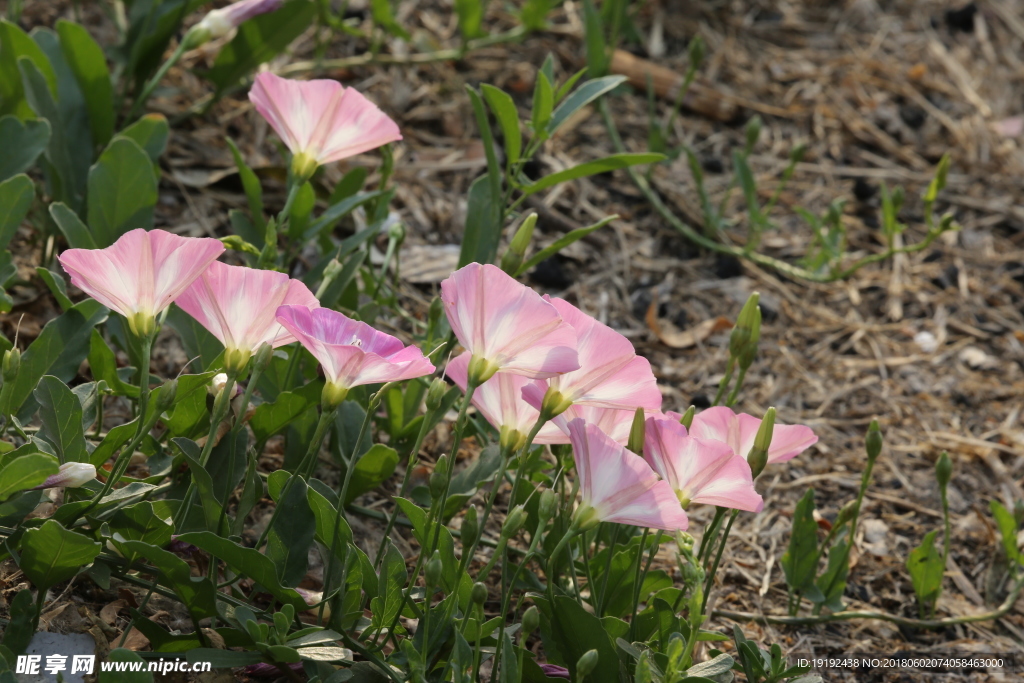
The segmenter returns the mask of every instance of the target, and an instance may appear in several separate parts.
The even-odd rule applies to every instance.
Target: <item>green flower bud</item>
[[[837,528],[849,521],[852,517],[857,508],[857,499],[852,499],[843,506],[839,511],[833,526]]]
[[[20,367],[21,351],[16,347],[4,352],[2,367],[2,375],[5,383],[13,382],[17,378]]]
[[[679,549],[683,554],[691,553],[695,545],[695,539],[691,534],[681,531],[676,531],[676,542]]]
[[[156,415],[159,415],[172,407],[175,400],[178,384],[177,379],[169,379],[161,387],[156,398],[155,405]]]
[[[951,478],[953,468],[952,463],[947,452],[943,451],[936,463],[935,468],[935,473],[936,479],[941,489],[946,489]]]
[[[750,335],[745,345],[738,355],[738,363],[741,369],[748,369],[756,357],[760,337],[761,323],[761,312],[759,306],[755,311]]]
[[[880,427],[877,420],[872,420],[867,433],[865,441],[865,446],[869,462],[873,462],[879,455],[882,449],[883,443],[883,437],[880,431]]]
[[[474,604],[481,605],[487,600],[488,594],[487,586],[480,582],[475,582],[472,587],[471,592],[471,599]]]
[[[627,449],[638,455],[642,455],[645,437],[645,415],[642,407],[638,407],[635,411],[627,444]]]
[[[582,655],[577,662],[576,669],[577,680],[581,680],[592,673],[596,668],[599,660],[598,651],[595,649],[591,649]]]
[[[532,605],[524,612],[521,625],[523,637],[524,640],[534,633],[539,626],[540,618],[538,608],[534,605]]]
[[[425,403],[428,410],[435,411],[441,407],[444,397],[448,390],[448,385],[439,377],[435,377],[428,390]]]
[[[447,484],[447,478],[445,474],[436,470],[430,474],[428,486],[432,500],[439,500],[444,494]]]
[[[691,427],[695,414],[696,407],[691,404],[682,415],[679,421],[688,431]]]
[[[400,220],[392,222],[388,229],[388,235],[389,239],[393,240],[400,245],[404,240],[406,236],[406,229],[404,223]]]
[[[479,531],[479,525],[477,509],[476,505],[471,505],[466,512],[461,527],[461,539],[463,547],[467,548],[471,546],[476,542]]]
[[[776,408],[770,407],[766,412],[761,424],[755,437],[754,448],[759,450],[768,451],[771,444],[776,417]]]
[[[730,335],[729,352],[731,356],[738,358],[745,349],[752,338],[756,326],[759,334],[760,323],[759,292],[754,292],[749,296],[737,318],[736,323]]]
[[[524,220],[516,232],[508,248],[502,256],[500,267],[507,274],[514,276],[521,266],[532,238],[537,219],[537,213],[531,213]]]
[[[756,115],[748,121],[748,122],[745,128],[746,148],[745,149],[748,154],[755,146],[759,139],[762,127],[762,121],[760,117]]]
[[[267,343],[263,343],[257,351],[254,363],[254,371],[264,372],[273,358],[273,348],[271,344]]]
[[[442,577],[443,566],[439,551],[436,549],[433,555],[426,565],[425,573],[426,581],[428,586],[435,587],[439,585]]]
[[[555,493],[551,489],[546,489],[541,493],[538,505],[538,515],[541,520],[545,522],[553,517],[557,510],[558,503],[558,499]]]
[[[527,514],[523,505],[518,505],[509,512],[501,531],[501,536],[505,538],[510,538],[516,534],[523,526],[527,519]]]

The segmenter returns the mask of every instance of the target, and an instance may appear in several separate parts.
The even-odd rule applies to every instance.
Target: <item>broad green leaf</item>
[[[101,667],[96,667],[99,683],[153,683],[154,675],[146,669],[148,665],[143,658],[133,651],[122,648],[117,648],[110,651],[106,658],[110,662],[125,662],[125,671],[107,670]],[[131,671],[126,669],[134,663],[143,665],[139,671]]]
[[[19,58],[27,58],[35,63],[52,95],[56,94],[57,86],[56,76],[45,54],[37,44],[18,26],[6,20],[0,20],[0,116],[12,114],[23,120],[33,117],[33,109],[26,100],[18,62]]]
[[[9,616],[10,620],[6,625],[2,639],[2,644],[13,657],[13,653],[22,653],[29,645],[36,629],[36,618],[35,599],[30,590],[22,587],[8,604]],[[2,671],[7,653],[0,651],[0,671]],[[8,662],[12,666],[16,664],[16,660]],[[12,678],[11,683],[16,683],[16,679]],[[1,677],[0,682],[7,683]]]
[[[243,547],[209,532],[193,532],[180,535],[178,539],[186,543],[190,543],[218,557],[235,571],[251,578],[262,586],[265,590],[282,603],[289,604],[304,611],[308,606],[300,595],[292,589],[283,586],[278,580],[273,563],[266,555],[254,549]]]
[[[160,64],[170,41],[179,30],[184,18],[204,4],[205,0],[133,0],[126,4],[129,29],[126,36],[124,50],[128,57],[125,72],[134,82],[138,94],[138,89]]]
[[[388,627],[397,615],[402,603],[402,592],[408,575],[404,558],[399,550],[387,539],[387,549],[382,559],[378,579],[378,596],[371,599],[371,609],[373,616],[373,621],[376,626]]]
[[[549,661],[568,667],[571,677],[576,678],[576,664],[582,655],[592,649],[597,649],[599,658],[598,665],[586,679],[591,683],[619,683],[619,661],[617,652],[601,620],[583,609],[573,598],[555,595],[553,604],[542,598],[534,599],[543,616],[541,627]],[[549,643],[554,651],[548,648]]]
[[[225,138],[232,153],[247,199],[252,223],[260,235],[266,230],[266,222],[263,216],[263,208],[262,187],[258,178],[255,173],[245,162],[236,144],[229,138]],[[248,239],[249,235],[241,234],[242,237]]]
[[[4,145],[4,153],[0,157],[0,181],[6,180],[31,168],[46,148],[50,138],[51,130],[49,122],[43,119],[27,119],[23,121],[12,115],[0,117],[0,138]]]
[[[117,548],[130,564],[137,558],[134,553],[124,545],[124,541],[140,541],[158,548],[166,546],[172,539],[174,528],[169,519],[165,504],[160,504],[161,512],[159,514],[151,501],[143,501],[116,511],[107,522],[112,533],[111,543]]]
[[[335,438],[331,439],[331,449],[339,463],[345,464],[354,454],[358,459],[374,445],[369,429],[363,432],[362,439],[357,446],[356,442],[366,415],[365,409],[354,400],[347,400],[342,403],[337,412],[335,419],[334,434]]]
[[[211,581],[205,577],[192,577],[190,565],[173,553],[146,542],[138,540],[127,540],[119,544],[127,552],[144,558],[161,572],[163,582],[170,586],[181,601],[188,609],[190,614],[197,620],[217,616],[215,595],[216,591]]]
[[[470,185],[468,204],[459,262],[460,267],[472,262],[491,263],[495,257],[501,234],[501,226],[499,220],[501,198],[492,194],[493,185],[486,175],[478,178]]]
[[[109,430],[103,440],[96,448],[90,456],[90,462],[98,469],[112,457],[123,446],[129,442],[134,435],[137,429],[137,418],[131,422],[120,425]]]
[[[349,504],[357,497],[375,488],[392,476],[398,463],[398,454],[394,449],[382,444],[374,444],[358,461],[353,472],[346,498],[345,505]]]
[[[279,394],[275,401],[258,405],[249,423],[258,443],[264,442],[272,436],[278,433],[310,406],[315,404],[308,397],[296,392],[285,392]]]
[[[542,30],[546,25],[546,18],[551,9],[552,0],[527,0],[520,11],[520,20],[526,29],[530,31]]]
[[[179,437],[172,439],[172,443],[179,448],[189,466],[193,481],[199,494],[202,509],[208,530],[219,531],[218,526],[221,516],[221,507],[216,498],[213,480],[207,470],[198,462],[202,450],[193,440]]]
[[[344,559],[347,544],[352,541],[352,532],[344,516],[338,516],[336,506],[310,485],[307,489],[308,502],[315,516],[315,540],[329,549],[333,547],[338,559]],[[335,519],[339,520],[337,535],[335,540]]]
[[[935,602],[941,591],[944,568],[944,562],[939,549],[935,547],[935,539],[938,532],[933,530],[925,536],[920,546],[910,552],[906,564],[914,590],[922,607]]]
[[[1011,513],[1000,503],[994,499],[990,501],[990,508],[999,530],[1004,550],[1008,560],[1014,564],[1018,561],[1020,554],[1017,544],[1017,524],[1012,513]]]
[[[288,238],[293,241],[301,239],[306,230],[310,216],[316,201],[316,196],[311,183],[306,182],[300,188],[291,208],[288,229]]]
[[[52,197],[79,207],[82,199],[82,182],[78,174],[73,151],[76,145],[71,132],[67,128],[61,116],[61,112],[44,75],[33,60],[21,58],[18,62],[25,93],[25,97],[37,115],[49,123],[51,134],[45,152],[45,157],[49,164],[47,171],[52,188]]]
[[[618,215],[611,215],[590,226],[573,230],[557,240],[536,254],[527,261],[517,270],[516,275],[521,275],[542,262],[558,253],[563,249],[618,218]]]
[[[157,180],[149,157],[138,144],[129,138],[117,136],[104,151],[95,165],[90,169],[88,177],[88,225],[98,246],[102,248],[110,245],[125,233],[137,228],[148,229],[152,227],[154,206],[157,200]]]
[[[599,98],[627,80],[626,76],[616,75],[598,78],[587,81],[581,85],[555,109],[547,128],[548,135],[553,135],[575,113]]]
[[[178,386],[168,423],[181,432],[190,432],[196,429],[208,428],[206,402],[209,384],[215,374],[211,371],[206,372],[178,376]]]
[[[817,570],[818,550],[817,532],[818,528],[813,516],[814,508],[814,489],[808,489],[797,505],[794,512],[789,547],[780,560],[789,587],[798,594],[813,584]]]
[[[809,586],[804,591],[806,597],[816,604],[822,604],[835,614],[845,609],[842,598],[846,588],[846,581],[849,570],[849,543],[845,537],[849,530],[845,527],[840,532],[829,551],[828,559],[825,570],[818,578],[815,585]]]
[[[55,377],[43,376],[33,393],[40,406],[40,416],[42,427],[38,435],[51,444],[62,462],[88,462],[89,458],[82,424],[83,414],[82,407],[77,397],[65,384]]]
[[[6,249],[12,238],[31,207],[34,197],[34,185],[27,175],[21,174],[10,178],[0,183],[0,249]],[[0,139],[5,145],[7,138],[1,137],[4,131],[0,130]],[[2,159],[4,155],[0,154],[0,164],[4,163]],[[13,119],[0,120],[0,129],[4,121]]]
[[[516,163],[520,157],[522,145],[522,138],[519,126],[519,118],[515,103],[511,96],[496,87],[486,84],[482,84],[480,89],[491,110],[495,114],[504,135],[507,160],[508,165]]]
[[[139,387],[129,384],[121,379],[116,363],[116,356],[99,331],[94,329],[91,334],[90,342],[89,361],[90,370],[94,379],[105,381],[112,391],[116,394],[134,398],[139,396]]]
[[[101,550],[102,545],[81,534],[67,530],[57,522],[51,519],[36,528],[30,529],[24,533],[21,542],[21,556],[19,567],[38,590],[45,591],[57,584],[70,579],[82,568],[92,563]]]
[[[296,38],[311,25],[316,12],[316,4],[307,0],[290,0],[277,11],[257,16],[243,23],[230,43],[221,49],[213,66],[205,75],[216,86],[218,93],[235,86],[259,66],[277,56]]]
[[[0,526],[6,526],[11,527],[20,524],[29,513],[36,508],[45,492],[41,490],[32,491],[28,490],[11,496],[8,500],[0,502]],[[49,456],[54,467],[56,469],[56,460]],[[0,501],[4,496],[0,494]],[[56,473],[55,469],[50,473]]]
[[[458,18],[459,29],[463,40],[467,41],[485,34],[481,30],[481,26],[483,17],[486,7],[487,0],[455,0],[455,8]]]
[[[75,212],[62,202],[55,202],[49,206],[49,213],[65,238],[71,248],[77,248],[94,249],[98,247],[91,233]]]
[[[44,282],[58,303],[63,313],[73,308],[74,304],[67,295],[66,285],[64,281],[63,276],[40,266],[36,268],[36,273]]]
[[[5,464],[0,471],[0,501],[5,501],[17,492],[32,488],[43,483],[48,476],[56,474],[59,468],[57,460],[51,455],[37,452],[21,456]]]
[[[20,370],[5,404],[0,409],[4,413],[16,411],[20,418],[26,419],[34,413],[38,404],[31,397],[34,389],[44,375],[50,374],[65,382],[70,381],[77,373],[80,363],[87,356],[92,328],[107,317],[107,309],[94,300],[89,299],[78,304],[70,310],[47,323],[40,334],[22,355]]]
[[[169,135],[169,125],[163,114],[151,113],[143,116],[137,121],[118,133],[118,137],[125,137],[134,141],[148,156],[154,165],[155,171],[159,175],[158,160],[165,150]]]
[[[72,22],[59,20],[56,27],[65,59],[73,72],[83,94],[87,108],[94,146],[101,147],[107,144],[113,133],[115,121],[115,112],[113,90],[110,75],[102,49],[93,39],[85,28]]]
[[[281,488],[275,492],[274,483],[268,481],[268,489],[281,509],[268,533],[266,556],[273,561],[282,584],[288,586],[297,585],[307,571],[309,549],[313,542],[316,525],[316,519],[308,501],[307,486],[302,477],[278,470],[276,479],[281,482]]]
[[[398,24],[394,17],[391,6],[391,0],[370,0],[371,15],[374,23],[389,33],[407,41],[411,40],[411,36],[402,26]]]
[[[636,165],[655,163],[665,159],[665,155],[646,153],[636,154],[617,154],[581,164],[568,169],[545,176],[534,183],[523,188],[523,192],[528,195],[573,179],[590,176]]]

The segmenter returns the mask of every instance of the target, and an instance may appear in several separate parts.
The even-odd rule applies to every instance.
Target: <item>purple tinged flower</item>
[[[283,4],[283,0],[240,0],[224,7],[210,11],[190,32],[189,46],[193,48],[209,40],[222,37],[232,30],[253,17],[276,10]]]
[[[568,680],[571,680],[571,676],[569,670],[561,666],[550,664],[541,664],[540,668],[546,677],[551,678],[560,678]]]
[[[96,478],[97,470],[91,463],[69,462],[60,466],[58,473],[51,475],[41,484],[31,490],[36,490],[59,487],[75,488],[80,487]]]

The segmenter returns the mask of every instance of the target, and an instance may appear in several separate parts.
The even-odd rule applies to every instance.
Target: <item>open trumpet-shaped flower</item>
[[[583,530],[601,521],[614,522],[671,531],[687,529],[688,520],[671,486],[660,479],[643,459],[612,440],[597,427],[577,418],[568,424],[579,479],[582,502],[576,513],[576,524]]]
[[[646,421],[644,457],[654,470],[671,485],[684,508],[694,502],[756,512],[763,510],[763,499],[755,490],[750,466],[743,457],[737,455],[729,445],[720,441],[689,436],[685,427],[669,417],[653,417]]]
[[[293,154],[293,170],[300,178],[308,178],[318,166],[356,155],[402,139],[397,124],[354,88],[344,88],[338,81],[324,79],[304,81],[286,79],[267,72],[258,75],[249,96],[256,109],[270,124]]]
[[[80,462],[70,462],[60,465],[58,473],[50,476],[41,484],[35,487],[34,490],[58,487],[80,487],[96,478],[97,470],[92,464]]]
[[[583,419],[587,424],[596,426],[613,441],[622,445],[627,445],[634,417],[634,411],[594,407],[589,405],[572,405],[564,412],[552,418],[549,424],[555,427],[555,430],[543,429],[534,442],[540,444],[570,444],[568,423],[577,418]],[[534,407],[534,414],[540,414]]]
[[[472,356],[468,371],[476,383],[482,383],[498,372],[512,373],[535,379],[553,377],[579,368],[576,347],[576,335],[572,327],[563,320],[554,306],[495,266],[472,263],[455,272],[441,283],[441,297],[448,320],[460,343]]]
[[[216,239],[183,237],[158,229],[150,231],[136,229],[124,234],[112,245],[103,249],[68,249],[58,257],[62,266],[69,274],[73,284],[107,307],[125,316],[132,331],[139,336],[148,336],[155,329],[155,317],[195,281],[226,248]]]
[[[739,457],[746,458],[752,448],[762,419],[743,413],[737,414],[728,407],[718,406],[701,411],[694,416],[689,434],[699,438],[719,440],[727,443]],[[801,425],[783,425],[775,423],[767,460],[768,464],[782,462],[791,459],[817,442],[818,438],[809,427]]]
[[[501,446],[514,449],[521,447],[539,417],[539,411],[521,399],[522,386],[532,381],[525,377],[508,373],[498,373],[476,388],[473,394],[472,403],[491,425],[499,430]],[[471,355],[468,351],[449,361],[444,372],[465,392],[468,385],[468,371]],[[568,443],[568,439],[555,424],[549,422],[544,424],[534,440],[537,444]]]
[[[225,345],[225,367],[236,370],[243,368],[251,355],[264,343],[277,347],[297,341],[295,337],[276,320],[277,309],[283,305],[294,305],[309,308],[319,308],[319,301],[301,281],[289,278],[286,274],[267,270],[260,270],[214,262],[175,302]]]
[[[546,297],[576,333],[580,369],[540,382],[536,382],[524,389],[523,398],[539,409],[545,405],[555,416],[574,405],[633,411],[638,407],[651,411],[660,410],[662,398],[649,363],[646,359],[637,355],[633,346],[625,337],[562,299]]]
[[[187,45],[193,48],[209,40],[222,37],[230,31],[249,19],[264,13],[275,11],[283,4],[283,0],[240,0],[224,7],[210,11],[203,19],[192,28],[186,36]]]
[[[363,322],[355,321],[338,312],[324,308],[310,309],[304,306],[286,305],[277,308],[277,319],[321,364],[328,382],[324,395],[334,406],[341,403],[349,389],[356,386],[411,379],[432,373],[435,368],[416,346],[405,346],[397,338],[377,330]]]

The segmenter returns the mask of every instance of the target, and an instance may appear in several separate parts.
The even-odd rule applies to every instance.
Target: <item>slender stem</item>
[[[725,528],[719,545],[717,551],[714,562],[708,575],[706,581],[701,609],[701,613],[705,612],[707,603],[722,556],[733,524],[738,515],[739,510],[732,510]]]
[[[595,611],[598,617],[602,617],[607,595],[607,588],[615,547],[621,527],[618,523],[612,527],[612,536],[606,549],[607,555],[600,593],[600,598],[596,607]]]
[[[548,569],[548,596],[553,606],[554,602],[554,594],[553,587],[555,582],[554,575],[557,559],[561,552],[578,532],[578,523],[574,520],[566,532],[556,545],[549,557],[547,561]]]
[[[477,528],[477,535],[468,548],[464,548],[459,573],[456,579],[455,585],[459,585],[461,575],[469,565],[482,538],[482,534],[485,529],[499,490],[503,476],[507,468],[511,449],[507,447],[502,447],[500,456],[501,462],[499,469],[492,484],[492,488],[490,492]],[[493,567],[493,562],[499,553],[495,552],[492,556],[487,566]],[[486,573],[480,578],[486,580]]]
[[[740,366],[734,387],[727,398],[725,405],[729,407],[733,406],[737,400],[739,392],[743,384],[748,367]]]
[[[150,334],[141,338],[142,352],[140,366],[138,370],[140,391],[137,406],[139,415],[143,416],[143,420],[140,420],[139,429],[142,428],[148,406],[150,390],[150,367],[151,353],[154,334]]]
[[[716,406],[720,403],[729,383],[732,378],[736,361],[735,357],[730,356],[727,366],[725,374],[720,382],[716,395],[712,403],[712,406]]]
[[[643,530],[639,546],[634,577],[634,586],[632,606],[632,617],[630,623],[630,642],[635,641],[636,629],[636,618],[638,610],[638,605],[641,589],[641,584],[642,562],[644,554],[646,539],[649,533],[649,528],[645,527]]]
[[[942,564],[944,570],[949,557],[951,545],[951,524],[947,491],[947,486],[940,486],[940,490],[942,507],[944,522],[944,536]],[[935,595],[931,602],[930,610],[931,612],[930,616],[934,617],[937,601],[942,587],[940,582],[940,589]]]
[[[431,514],[436,510],[436,524],[444,524],[444,512],[446,507],[455,461],[462,438],[467,418],[467,413],[477,386],[471,377],[467,382],[467,387],[460,408],[454,432],[452,448],[448,460],[445,486],[441,496],[431,504]],[[440,536],[439,532],[431,535],[428,556],[432,556],[438,545]]]
[[[699,561],[703,561],[710,551],[710,548],[713,547],[721,520],[725,513],[726,508],[717,505],[714,518],[705,530],[701,540],[701,544],[698,551],[697,558]]]
[[[186,50],[186,44],[184,40],[178,44],[175,51],[146,84],[140,95],[136,98],[130,111],[125,121],[128,123],[132,123],[142,107],[149,98],[159,83],[167,73],[172,66],[177,63]]]

